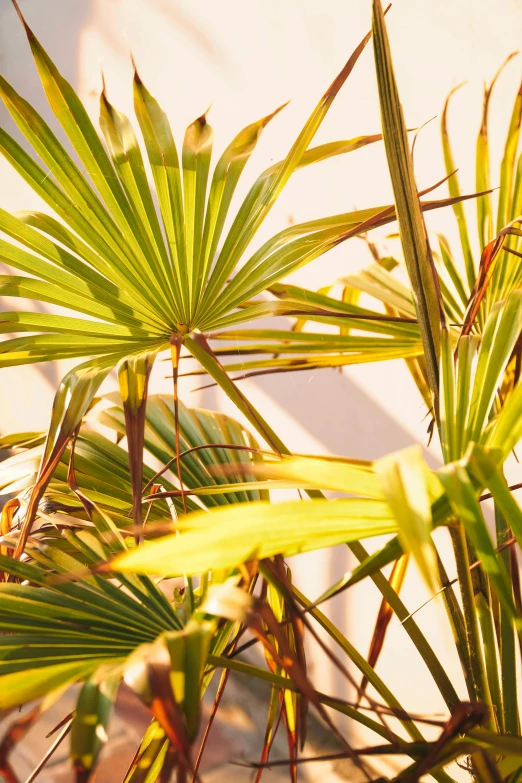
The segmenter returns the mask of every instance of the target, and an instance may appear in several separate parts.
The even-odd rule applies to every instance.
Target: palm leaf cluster
[[[225,226],[239,178],[257,144],[262,130],[279,110],[244,128],[224,151],[211,172],[212,130],[204,115],[188,126],[179,155],[166,115],[135,72],[133,86],[135,111],[145,150],[145,157],[130,120],[111,106],[104,87],[100,103],[100,122],[107,148],[102,143],[83,105],[22,18],[41,81],[51,108],[79,160],[79,167],[42,117],[3,78],[0,83],[1,98],[35,153],[40,163],[2,129],[0,151],[60,219],[39,213],[1,214],[0,228],[14,243],[3,239],[1,253],[4,262],[23,274],[2,277],[2,296],[31,297],[88,317],[12,312],[2,314],[3,332],[21,332],[24,336],[4,341],[3,366],[68,357],[98,357],[90,366],[104,372],[127,356],[153,354],[183,339],[187,349],[202,352],[195,343],[197,334],[264,315],[274,309],[271,305],[248,306],[249,300],[279,278],[326,251],[363,220],[328,218],[296,226],[274,236],[250,257],[244,257],[250,243],[295,169],[377,142],[378,134],[307,148],[369,39],[364,39],[312,113],[285,160],[270,167],[258,177],[239,208],[228,232]],[[157,210],[147,175],[151,171],[158,202]]]
[[[15,775],[5,750],[73,683],[82,682],[75,713],[64,722],[78,782],[93,779],[121,681],[125,681],[150,710],[151,720],[124,783],[198,780],[201,755],[231,672],[260,679],[270,688],[269,707],[255,775],[258,782],[269,764],[275,734],[284,726],[290,751],[284,762],[294,782],[305,759],[308,713],[311,708],[339,743],[335,758],[348,758],[368,780],[378,779],[371,759],[401,756],[402,771],[393,779],[413,782],[429,774],[440,783],[452,783],[458,761],[481,783],[522,779],[522,748],[517,672],[522,646],[522,602],[517,551],[522,544],[522,512],[503,472],[522,435],[520,221],[522,167],[519,149],[522,97],[517,95],[504,150],[498,196],[492,196],[488,146],[488,87],[477,145],[477,241],[472,243],[449,140],[447,103],[441,125],[449,198],[435,201],[418,192],[381,4],[373,0],[373,43],[383,134],[309,147],[332,102],[370,38],[363,40],[308,120],[286,158],[259,176],[228,226],[234,192],[243,169],[272,114],[240,132],[211,169],[212,132],[204,116],[188,127],[179,157],[165,114],[134,72],[134,99],[144,152],[127,118],[111,106],[104,87],[99,116],[105,147],[76,95],[23,21],[48,101],[81,163],[77,165],[42,118],[2,79],[0,95],[43,165],[1,130],[0,149],[57,215],[0,213],[2,260],[21,274],[1,277],[2,295],[27,297],[72,310],[76,314],[1,313],[3,332],[23,335],[4,340],[3,366],[60,358],[88,359],[61,381],[48,432],[4,435],[0,445],[15,452],[0,465],[0,493],[12,497],[3,505],[0,550],[0,709],[36,701],[29,715],[15,721],[0,747],[1,774]],[[392,359],[404,359],[432,418],[431,429],[441,443],[442,466],[431,470],[416,447],[369,462],[343,457],[293,456],[228,375],[282,372]],[[252,253],[251,241],[295,169],[383,139],[395,203],[286,227]],[[399,620],[446,704],[447,716],[412,715],[376,671],[393,616]],[[400,591],[412,562],[444,605],[465,684],[454,683]],[[364,656],[323,612],[323,603],[369,578],[383,596],[368,654]],[[186,351],[225,390],[269,446],[266,451],[231,417],[186,407],[176,393],[181,358]],[[369,266],[315,292],[285,282],[286,275],[342,241],[364,235],[374,259]],[[284,557],[339,544],[347,544],[358,565],[313,601],[296,586]],[[316,690],[305,659],[305,635],[323,652],[352,687],[352,702]],[[433,239],[424,224],[427,212],[444,205],[454,207],[462,246],[460,256],[443,235]],[[169,349],[174,378],[173,395],[147,395],[148,380],[158,352]],[[398,221],[399,257],[381,256],[368,231]],[[220,676],[210,722],[199,748],[200,701],[218,669]],[[340,714],[377,736],[374,743],[355,748],[333,717]],[[431,533],[444,528],[452,541],[456,578],[442,560]],[[247,322],[269,314],[294,318],[292,329],[251,328]],[[100,385],[113,367],[118,369],[119,393],[99,398]],[[491,532],[480,504],[488,498],[495,504],[495,531]],[[279,490],[299,490],[297,499],[275,503]],[[371,540],[386,534],[385,546]]]
[[[61,358],[90,357],[65,377],[55,403],[51,431],[20,544],[18,555],[33,524],[38,503],[55,465],[108,372],[117,365],[126,412],[131,457],[135,524],[142,525],[138,500],[144,404],[150,372],[158,351],[170,350],[176,376],[182,345],[211,374],[273,448],[285,452],[285,445],[222,370],[204,335],[206,331],[234,325],[286,308],[270,303],[249,305],[250,300],[268,286],[365,227],[360,215],[333,216],[291,227],[270,238],[253,254],[248,247],[295,169],[360,148],[381,138],[375,135],[309,147],[332,102],[353,69],[370,36],[365,37],[313,111],[285,159],[262,173],[251,187],[227,231],[226,226],[238,181],[265,127],[277,111],[244,128],[221,154],[211,174],[212,129],[203,115],[187,128],[179,156],[167,117],[135,70],[133,84],[135,113],[141,133],[145,155],[130,120],[111,105],[104,86],[100,102],[100,124],[106,143],[105,147],[78,96],[53,63],[29,27],[16,4],[50,108],[73,149],[70,154],[47,123],[4,78],[0,80],[0,97],[36,155],[36,159],[5,131],[0,130],[0,151],[56,215],[0,212],[0,228],[7,238],[1,240],[0,260],[21,274],[1,276],[0,295],[42,301],[82,316],[12,311],[1,314],[3,332],[22,334],[4,341],[0,362],[7,366]],[[148,180],[149,170],[154,181],[158,210]]]

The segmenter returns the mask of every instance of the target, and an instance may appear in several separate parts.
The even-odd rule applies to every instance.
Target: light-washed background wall
[[[96,118],[103,67],[111,103],[131,114],[131,48],[144,81],[169,114],[179,140],[186,125],[211,105],[209,119],[215,130],[217,152],[241,128],[291,98],[291,105],[265,130],[263,139],[245,171],[236,203],[258,172],[285,154],[306,117],[370,25],[371,0],[70,0],[20,0],[21,7],[39,38]],[[447,92],[460,81],[468,81],[451,107],[450,127],[463,190],[474,190],[474,145],[480,117],[483,84],[522,40],[522,4],[520,0],[397,0],[387,17],[399,87],[409,126],[416,128],[440,112]],[[404,365],[397,362],[252,380],[242,384],[246,393],[294,451],[341,454],[370,459],[416,442],[426,445],[424,411]],[[381,145],[374,146],[295,174],[260,233],[259,239],[297,220],[390,202],[391,190]],[[0,381],[0,432],[45,428],[56,384],[70,362],[2,370]],[[324,122],[315,141],[347,138],[380,130],[372,53],[369,46]],[[440,710],[441,702],[404,630],[395,622],[388,636],[387,653],[377,669],[412,711]],[[48,117],[44,99],[25,37],[9,0],[0,0],[0,71],[15,87]],[[330,608],[331,615],[365,653],[379,599],[372,587],[364,585]],[[294,281],[314,289],[368,262],[365,244],[355,238],[295,274]],[[351,566],[345,549],[302,556],[293,564],[296,576],[314,597]],[[492,185],[496,184],[502,139],[520,77],[520,59],[515,59],[503,74],[491,105],[493,164]],[[430,186],[444,175],[437,118],[423,130],[416,145],[415,162],[419,188]],[[0,163],[0,205],[9,210],[46,208],[2,159]],[[435,601],[416,616],[454,677],[459,678],[452,640],[441,626],[442,611]],[[197,384],[193,379],[182,384],[184,402],[236,413],[221,391],[191,392]],[[320,688],[345,694],[344,686],[318,655],[311,663]],[[412,610],[426,598],[423,586],[412,569],[403,595]],[[429,227],[456,238],[451,214],[430,214]],[[171,390],[164,366],[155,367],[152,390]],[[12,123],[2,107],[1,124],[11,131]],[[24,307],[26,303],[2,301],[3,308]],[[437,465],[436,445],[428,458]],[[385,248],[386,230],[377,235]]]

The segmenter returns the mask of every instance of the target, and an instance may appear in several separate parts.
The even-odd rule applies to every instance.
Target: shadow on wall
[[[33,27],[38,38],[47,50],[53,52],[53,56],[59,68],[73,86],[77,86],[79,42],[84,28],[91,15],[93,0],[46,0],[45,5],[38,0],[20,0],[19,4],[29,25]],[[56,124],[51,121],[52,114],[49,108],[40,83],[24,31],[9,0],[3,0],[0,9],[0,73],[44,116],[56,132]],[[0,118],[2,126],[10,132],[15,127],[3,105],[0,108]]]
[[[305,430],[320,444],[321,453],[366,460],[374,460],[391,452],[406,448],[418,443],[411,433],[373,399],[344,372],[337,369],[321,369],[264,375],[250,379],[245,383],[254,384]],[[203,407],[219,409],[219,396],[221,392],[212,387],[203,389],[199,404]],[[426,448],[428,435],[422,444],[425,458],[432,469],[440,466],[437,458]],[[386,362],[383,366],[383,378],[388,377],[391,384],[396,380],[393,370],[393,364]],[[255,328],[275,327],[272,321],[261,319],[255,322]],[[284,440],[285,434],[285,424],[283,420],[279,422],[268,421],[273,426],[280,428]],[[424,416],[425,410],[419,394],[419,420]],[[237,383],[248,394],[244,380]],[[199,383],[194,378],[194,389]],[[227,356],[229,363],[235,359]],[[278,321],[276,328],[283,328]],[[258,357],[249,356],[250,361]],[[290,328],[289,322],[285,328]]]
[[[283,408],[309,431],[312,436],[322,443],[328,452],[342,456],[366,460],[374,460],[392,451],[405,448],[416,443],[415,439],[393,418],[344,373],[333,368],[315,371],[304,371],[287,375],[280,374],[258,379],[257,384]]]
[[[210,36],[202,25],[184,9],[177,7],[168,0],[149,0],[151,8],[155,9],[161,16],[166,18],[173,24],[180,28],[192,42],[196,46],[197,46],[214,65],[219,67],[224,70],[230,68],[229,56],[220,45],[216,37]]]

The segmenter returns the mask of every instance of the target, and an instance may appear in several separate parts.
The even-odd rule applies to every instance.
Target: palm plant
[[[341,325],[341,335],[323,337],[326,350],[336,354],[333,358],[315,348],[320,358],[315,366],[335,366],[355,359],[343,355],[342,314],[350,314],[357,329],[364,315],[354,302],[353,290],[368,293],[384,303],[386,315],[417,322],[423,350],[406,355],[411,369],[437,425],[445,466],[437,472],[435,485],[419,454],[394,455],[375,465],[380,490],[399,528],[399,536],[367,560],[356,573],[328,592],[328,597],[411,551],[433,589],[437,573],[465,676],[470,702],[488,705],[489,730],[500,736],[520,734],[516,679],[516,639],[521,633],[521,606],[517,564],[512,545],[521,538],[520,513],[503,476],[502,466],[519,439],[519,338],[522,325],[519,294],[517,197],[520,185],[514,172],[521,113],[520,94],[516,100],[502,163],[496,237],[493,232],[491,195],[480,195],[477,204],[479,243],[484,248],[479,264],[473,261],[461,204],[454,205],[463,244],[465,277],[461,276],[445,237],[439,238],[440,256],[447,277],[440,276],[433,260],[415,188],[409,151],[380,8],[375,2],[374,33],[384,137],[395,195],[400,234],[411,290],[394,279],[389,259],[380,260],[361,275],[346,277],[343,301],[335,301],[323,290],[312,298],[328,315],[320,320]],[[313,352],[315,335],[303,332],[303,316],[291,336],[273,332],[235,334],[253,341],[251,353],[298,354],[301,343]],[[430,538],[430,526],[439,524],[441,514],[453,540],[461,599],[458,603]],[[348,474],[338,483],[309,471],[302,475],[303,486],[341,490],[364,496],[359,477]],[[488,754],[472,752],[473,773],[481,780],[492,774],[508,778],[519,766],[506,758],[498,767]],[[489,188],[489,167],[487,155],[487,111],[491,87],[486,92],[484,115],[477,146],[477,188]],[[454,695],[417,628],[412,636],[450,709]],[[198,537],[192,534],[161,548],[171,570],[178,551],[185,564]],[[492,541],[478,502],[487,486],[495,502],[496,542]],[[283,506],[266,507],[257,521],[266,541],[266,524],[280,531],[287,512]],[[387,606],[408,621],[391,583],[387,584],[374,641],[386,631],[381,619]],[[125,556],[123,563],[148,570],[159,547],[152,543],[146,550]],[[264,368],[294,369],[297,359],[258,359],[251,365],[254,371]],[[309,292],[278,285],[272,292],[296,302],[308,300]],[[448,175],[454,167],[447,136],[446,105],[441,123]],[[292,554],[307,544],[289,540],[282,552]],[[360,344],[365,359],[386,358],[386,347],[375,357]],[[453,175],[449,180],[451,197],[461,195]],[[236,509],[222,516],[231,521],[229,531],[234,529]],[[427,771],[426,762],[418,762],[414,776]],[[387,358],[395,358],[393,340],[389,340]],[[371,511],[364,513],[369,531]],[[315,365],[306,358],[300,366]],[[267,547],[262,555],[276,554]],[[496,762],[504,755],[498,748]],[[357,536],[356,524],[349,531]]]
[[[286,446],[226,375],[204,334],[267,315],[288,312],[285,302],[251,303],[252,298],[283,277],[351,236],[395,219],[393,207],[382,207],[312,220],[280,231],[245,260],[250,243],[295,169],[378,142],[380,134],[308,147],[329,109],[371,36],[363,39],[313,111],[285,159],[263,172],[248,192],[225,236],[224,232],[237,182],[264,128],[280,109],[243,129],[222,153],[211,177],[212,129],[202,115],[186,131],[180,160],[167,117],[143,83],[135,67],[133,86],[135,109],[158,199],[159,215],[155,207],[139,142],[129,120],[110,104],[104,87],[100,103],[100,123],[108,149],[104,148],[83,105],[35,37],[13,0],[26,32],[48,102],[85,170],[84,174],[41,116],[4,79],[0,79],[0,96],[45,169],[2,129],[0,133],[0,151],[60,219],[41,213],[0,214],[0,228],[16,245],[3,239],[0,249],[2,261],[30,277],[3,275],[0,290],[3,296],[26,297],[85,314],[89,319],[25,312],[5,312],[0,327],[5,332],[21,332],[24,336],[5,341],[1,363],[8,366],[61,358],[92,357],[65,376],[56,402],[48,442],[17,554],[21,553],[47,480],[104,378],[117,365],[126,412],[135,499],[134,518],[138,536],[142,521],[139,497],[143,410],[149,374],[158,352],[170,350],[176,384],[181,348],[185,348],[225,391],[272,448],[286,454]],[[397,348],[411,354],[410,343]]]
[[[207,657],[220,654],[234,636],[234,601],[239,600],[238,612],[247,599],[231,582],[195,587],[190,579],[175,590],[171,601],[149,577],[122,577],[116,585],[100,575],[90,576],[89,567],[125,549],[133,539],[131,478],[126,450],[86,425],[76,437],[73,451],[63,454],[39,508],[40,527],[29,539],[26,555],[31,562],[21,562],[8,556],[16,538],[12,515],[35,481],[45,442],[45,432],[5,438],[1,445],[15,448],[17,453],[2,464],[2,493],[18,492],[18,499],[4,505],[3,519],[11,518],[0,560],[4,575],[28,582],[32,587],[3,583],[1,666],[3,679],[1,706],[4,711],[22,702],[46,696],[35,711],[23,718],[24,732],[49,707],[67,684],[78,679],[85,680],[74,717],[68,718],[64,727],[71,732],[71,754],[78,780],[88,780],[94,770],[121,680],[125,680],[148,705],[159,699],[170,716],[171,725],[153,723],[145,739],[152,766],[172,766],[171,741],[177,748],[181,779],[199,723],[199,702],[213,675]],[[165,532],[182,512],[262,499],[265,492],[255,489],[226,490],[249,483],[225,475],[232,449],[237,450],[245,467],[260,459],[256,442],[232,418],[206,411],[187,409],[179,402],[179,440],[182,450],[182,478],[186,493],[150,505],[146,518],[147,529]],[[153,396],[148,401],[145,434],[146,453],[164,461],[175,451],[174,398]],[[178,670],[177,693],[173,696],[163,682],[148,688],[142,678],[154,680],[153,667],[163,667],[170,654]],[[123,406],[110,404],[100,412],[101,421],[121,435],[126,431]],[[144,478],[151,494],[175,489],[171,481],[145,465]],[[138,781],[148,766],[131,766],[127,780]],[[205,483],[212,483],[197,504],[188,495]],[[83,727],[90,722],[93,729],[86,732]],[[140,677],[135,671],[145,666]]]
[[[11,115],[45,166],[44,170],[5,130],[0,132],[0,151],[61,220],[37,213],[14,216],[0,212],[0,229],[22,246],[1,240],[2,261],[30,277],[3,275],[0,288],[3,296],[26,297],[67,308],[89,318],[17,312],[4,312],[1,327],[4,332],[20,331],[25,335],[5,342],[1,362],[6,366],[59,358],[92,357],[65,377],[56,403],[51,432],[20,546],[21,551],[44,488],[64,448],[108,372],[118,364],[126,411],[135,490],[140,484],[141,423],[148,376],[158,351],[170,349],[175,375],[183,345],[219,383],[273,448],[286,451],[281,441],[226,376],[204,338],[204,332],[256,318],[283,308],[268,304],[249,305],[249,300],[272,282],[319,255],[354,231],[354,219],[327,218],[293,227],[274,236],[243,263],[248,246],[292,173],[300,167],[359,148],[381,138],[375,135],[308,148],[327,111],[370,38],[366,36],[314,110],[285,159],[262,173],[248,193],[224,238],[224,228],[238,180],[264,128],[280,109],[241,130],[222,154],[210,179],[212,129],[202,115],[186,131],[180,160],[168,120],[135,71],[133,88],[136,112],[156,190],[160,215],[156,211],[139,142],[128,118],[111,106],[104,87],[100,104],[100,122],[109,152],[104,148],[84,107],[30,30],[15,2],[29,42],[49,104],[86,172],[82,172],[43,119],[4,79],[0,79],[0,94]],[[135,524],[141,527],[140,505],[136,491]]]
[[[1,150],[63,222],[42,214],[0,215],[0,229],[19,244],[1,240],[2,260],[31,277],[3,276],[1,292],[67,307],[89,318],[19,312],[2,313],[3,330],[29,334],[4,341],[3,366],[57,358],[92,357],[66,376],[57,393],[49,432],[5,436],[0,445],[17,451],[0,467],[0,492],[15,496],[3,506],[0,546],[0,708],[7,710],[37,699],[37,707],[16,722],[0,752],[0,773],[15,779],[3,748],[24,732],[70,683],[83,682],[75,712],[64,724],[78,781],[92,780],[119,684],[125,680],[150,709],[151,721],[124,783],[197,779],[202,749],[194,759],[201,699],[217,668],[222,671],[212,717],[232,671],[267,681],[272,690],[257,780],[262,777],[281,718],[288,736],[290,777],[297,780],[310,705],[340,742],[339,757],[348,757],[370,781],[372,756],[400,755],[411,759],[396,779],[413,782],[430,773],[440,783],[453,781],[451,763],[468,757],[470,774],[482,783],[521,780],[522,741],[517,693],[518,647],[522,648],[522,605],[515,548],[522,545],[522,514],[503,475],[503,466],[522,435],[522,388],[519,377],[522,318],[518,256],[522,163],[516,161],[522,105],[518,94],[503,157],[495,230],[487,149],[488,89],[477,149],[478,264],[474,257],[448,139],[446,105],[441,126],[450,195],[443,201],[423,201],[417,189],[380,0],[373,0],[373,37],[383,134],[396,204],[319,219],[284,229],[242,263],[252,238],[295,168],[381,140],[380,134],[307,149],[314,134],[369,38],[363,40],[309,119],[286,159],[264,172],[250,190],[224,238],[224,227],[237,181],[270,115],[241,132],[219,159],[210,183],[211,130],[203,116],[187,129],[180,163],[166,117],[135,72],[135,106],[160,206],[157,215],[139,145],[129,121],[101,97],[101,123],[108,155],[79,100],[23,21],[48,100],[89,176],[83,174],[36,111],[1,79],[0,93],[17,123],[50,172],[46,173],[11,137],[0,131]],[[395,453],[376,462],[292,455],[227,374],[239,364],[221,365],[220,358],[238,352],[223,341],[243,341],[241,367],[249,372],[271,372],[404,358],[430,412],[441,446],[444,466],[431,471],[417,448]],[[397,219],[408,287],[393,274],[400,261],[380,257],[372,243],[373,265],[343,280],[340,301],[327,286],[316,293],[280,282],[288,273],[342,241]],[[410,714],[375,670],[391,615],[400,619],[448,708],[443,721]],[[468,693],[460,694],[399,593],[408,562],[415,562],[433,593],[441,591]],[[381,590],[382,603],[368,656],[363,656],[322,611],[321,604],[367,577]],[[250,433],[229,417],[186,408],[177,397],[177,380],[183,347],[228,394],[271,449],[263,452]],[[313,602],[294,585],[283,557],[346,543],[360,564]],[[305,630],[357,690],[353,704],[316,690],[307,670],[303,642]],[[460,265],[445,238],[438,237],[438,257],[431,249],[423,212],[451,204],[459,224],[463,261]],[[147,397],[148,378],[157,353],[169,349],[174,375],[174,395]],[[331,716],[339,712],[377,734],[379,744],[354,749]],[[430,535],[438,526],[450,531],[458,579],[451,581]],[[295,317],[292,331],[235,328],[267,313]],[[304,489],[311,499],[271,503],[271,489]],[[111,368],[118,367],[119,395],[95,397]],[[495,501],[496,539],[491,536],[479,503],[487,496]],[[369,555],[360,540],[385,534],[389,542]],[[339,335],[310,332],[314,321],[338,327]],[[264,648],[265,662],[243,656],[254,644]],[[425,739],[425,721],[441,728],[437,740]],[[374,309],[360,306],[360,293],[374,297]],[[323,495],[329,489],[343,495],[333,502]],[[179,577],[170,599],[165,588]],[[267,290],[274,299],[254,300]]]

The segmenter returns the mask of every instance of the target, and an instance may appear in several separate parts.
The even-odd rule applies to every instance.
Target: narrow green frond
[[[153,176],[167,241],[173,273],[182,294],[182,323],[188,324],[189,304],[186,298],[189,286],[186,264],[186,249],[185,240],[183,198],[179,158],[169,122],[165,114],[158,103],[148,91],[135,69],[133,85],[135,112],[140,126]]]
[[[443,152],[446,172],[449,177],[448,182],[449,195],[455,198],[460,197],[461,193],[458,177],[456,172],[457,168],[450,143],[449,133],[447,123],[447,117],[450,100],[455,93],[463,85],[459,85],[452,89],[446,99],[441,117],[441,131]],[[476,273],[475,262],[473,252],[471,246],[464,207],[460,201],[456,201],[453,206],[453,210],[457,221],[464,260],[467,282],[470,291],[475,283]]]
[[[172,279],[170,263],[149,186],[139,144],[131,124],[126,116],[112,107],[104,90],[100,100],[100,125],[103,132],[117,172],[132,209],[146,249],[153,277],[160,285],[164,292],[169,292],[171,300],[170,308],[175,320],[179,320],[180,294],[176,279]]]
[[[189,311],[192,316],[196,306],[197,282],[200,275],[199,271],[205,213],[206,197],[212,150],[213,138],[213,130],[206,120],[206,116],[202,115],[191,124],[186,130],[183,145],[182,155],[183,177],[183,188],[185,223],[185,239],[187,266],[187,274],[189,287],[186,295],[189,305]]]
[[[353,69],[370,38],[369,33],[361,42],[321,99],[308,119],[280,168],[278,168],[273,178],[267,178],[254,199],[249,199],[240,210],[225,241],[205,291],[204,302],[207,309],[212,307],[222,288],[238,263],[242,255],[302,158],[339,91]]]
[[[289,555],[360,538],[395,532],[397,525],[387,503],[378,500],[348,499],[331,502],[318,500],[307,503],[304,517],[302,502],[287,502],[273,505],[262,503],[251,506],[238,506],[190,516],[180,524],[181,535],[165,538],[158,542],[149,543],[116,559],[112,564],[115,571],[135,571],[143,573],[165,574],[200,573],[213,568],[234,568],[244,562],[280,554]]]

